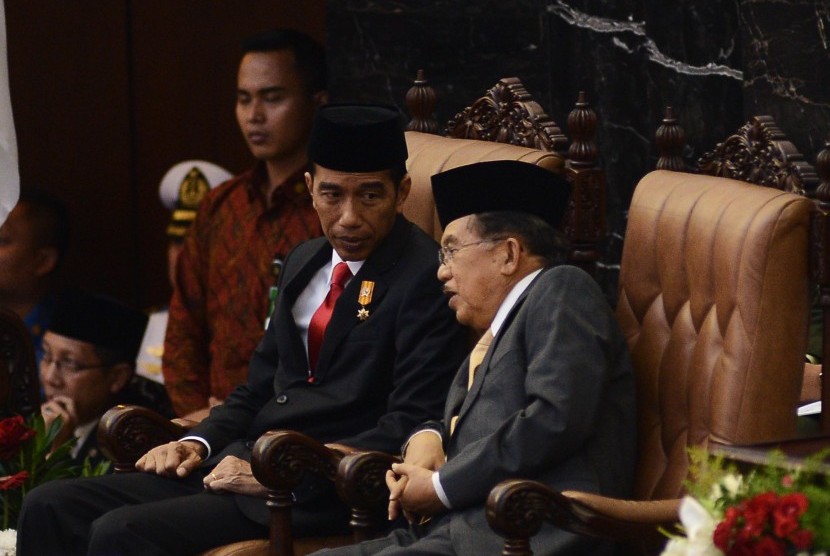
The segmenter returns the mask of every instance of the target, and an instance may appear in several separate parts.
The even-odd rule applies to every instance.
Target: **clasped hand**
[[[402,513],[409,522],[419,522],[421,517],[431,516],[446,509],[436,493],[432,481],[432,475],[439,470],[446,460],[440,439],[437,435],[428,432],[415,435],[410,439],[403,463],[393,465],[386,475],[386,483],[390,491],[388,511],[389,520],[394,520]]]

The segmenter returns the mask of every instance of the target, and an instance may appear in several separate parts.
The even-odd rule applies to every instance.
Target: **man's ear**
[[[109,372],[107,375],[109,383],[109,390],[111,394],[116,394],[126,387],[133,375],[134,371],[132,365],[127,363],[118,363],[110,368]]]
[[[506,275],[511,275],[515,273],[519,267],[521,259],[523,255],[523,246],[515,237],[509,237],[504,240],[505,250],[505,259],[502,265],[502,273]]]
[[[304,177],[307,188],[309,192],[309,194],[313,194],[313,178],[310,172],[304,172]]]
[[[37,264],[35,272],[38,277],[42,277],[47,275],[54,271],[57,266],[59,257],[57,248],[51,247],[40,247],[37,252]]]
[[[402,212],[403,208],[403,204],[410,192],[411,188],[411,177],[407,172],[402,179],[399,185],[397,193],[397,200],[396,202],[397,212]]]

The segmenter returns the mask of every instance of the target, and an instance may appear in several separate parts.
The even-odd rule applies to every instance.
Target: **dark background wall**
[[[755,114],[772,114],[784,131],[811,162],[830,130],[830,23],[827,0],[499,0],[373,2],[369,0],[330,0],[327,4],[328,44],[335,70],[333,91],[344,97],[379,98],[400,104],[418,68],[422,68],[438,95],[437,118],[442,124],[504,76],[518,76],[533,96],[566,132],[566,119],[580,89],[585,91],[599,118],[597,137],[602,166],[608,174],[610,231],[603,277],[609,298],[614,298],[616,269],[625,225],[625,210],[636,182],[657,163],[653,139],[667,105],[672,105],[689,141],[684,156],[689,166]]]
[[[233,116],[240,40],[249,35],[274,26],[296,26],[324,42],[325,6],[323,0],[230,0],[75,0],[70,3],[51,0],[6,0],[10,86],[18,143],[21,183],[37,185],[55,192],[67,201],[72,215],[72,238],[64,276],[73,284],[111,294],[142,307],[167,303],[170,292],[166,276],[166,239],[164,231],[169,215],[158,200],[158,184],[165,171],[182,159],[199,158],[213,161],[236,173],[253,164]]]
[[[666,104],[672,104],[689,140],[684,155],[689,166],[754,114],[769,113],[810,161],[830,132],[830,18],[827,0],[307,0],[139,0],[76,0],[70,4],[48,0],[6,0],[10,77],[23,183],[40,184],[66,197],[74,216],[74,237],[65,276],[74,282],[117,295],[140,306],[165,303],[169,294],[164,267],[166,214],[157,197],[158,180],[173,163],[188,158],[206,158],[237,172],[252,163],[232,115],[239,42],[243,37],[270,26],[293,25],[325,41],[331,62],[331,91],[334,99],[380,99],[400,105],[417,69],[423,68],[438,94],[437,119],[443,123],[504,76],[517,76],[567,134],[566,119],[579,90],[585,90],[600,119],[597,139],[609,186],[609,216],[612,227],[604,262],[606,290],[612,293],[627,204],[635,184],[657,161],[652,139]]]

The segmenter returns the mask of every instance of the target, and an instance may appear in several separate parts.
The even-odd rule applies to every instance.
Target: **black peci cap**
[[[476,163],[459,167],[431,176],[432,189],[441,226],[445,228],[451,221],[468,215],[496,211],[526,212],[540,217],[554,228],[558,228],[567,207],[571,189],[570,184],[562,177],[534,164],[509,160]]]
[[[48,329],[52,333],[92,344],[99,347],[117,352],[123,356],[123,361],[134,361],[138,353],[148,319],[144,313],[131,308],[112,298],[78,291],[68,291],[58,297]]]
[[[308,152],[310,161],[331,170],[347,172],[371,172],[388,170],[406,162],[407,154],[402,113],[392,106],[376,104],[340,104],[332,103],[319,108],[316,114],[309,142]]]

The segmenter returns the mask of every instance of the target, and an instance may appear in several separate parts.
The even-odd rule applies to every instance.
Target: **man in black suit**
[[[404,165],[407,154],[400,115],[396,110],[377,105],[328,105],[317,112],[309,147],[313,170],[305,178],[326,237],[303,243],[287,257],[281,277],[278,301],[267,332],[251,359],[248,381],[237,389],[184,439],[151,450],[136,465],[142,473],[64,482],[32,491],[27,497],[18,527],[18,555],[81,554],[191,554],[234,541],[267,536],[267,511],[262,496],[264,489],[250,474],[250,450],[255,440],[268,429],[293,427],[329,444],[392,451],[397,449],[409,429],[424,418],[439,416],[449,382],[466,351],[466,334],[448,310],[437,277],[436,243],[399,214],[411,186]],[[294,526],[297,534],[325,534],[345,515],[330,485],[310,480],[295,492]]]

